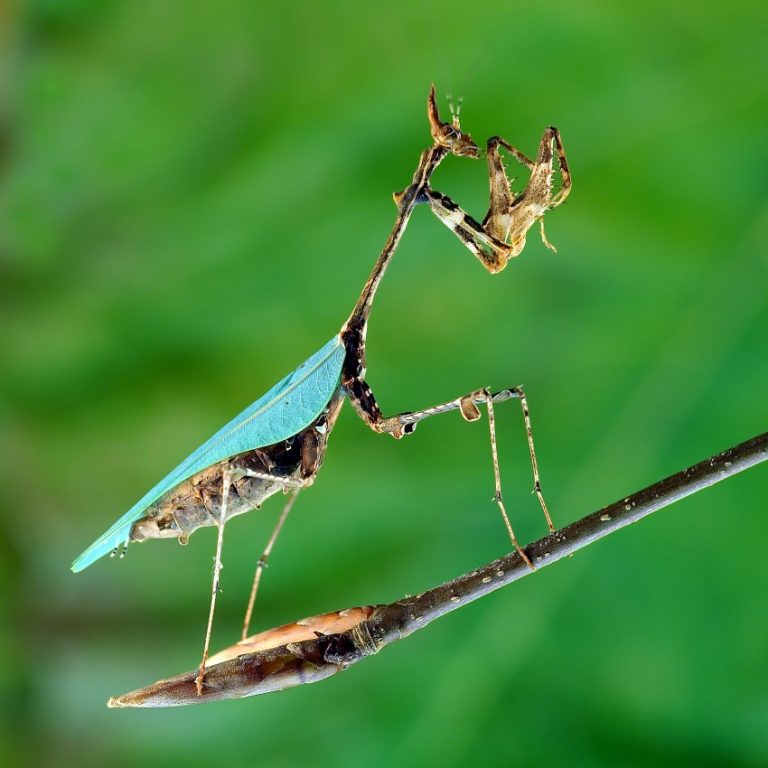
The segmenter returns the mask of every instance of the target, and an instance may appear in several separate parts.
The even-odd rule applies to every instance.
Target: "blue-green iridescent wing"
[[[210,466],[239,454],[282,441],[296,434],[311,424],[327,405],[339,385],[345,350],[338,334],[322,348],[216,433],[148,492],[122,517],[73,562],[72,571],[79,572],[101,557],[127,542],[134,522],[142,517],[147,508],[180,483]]]

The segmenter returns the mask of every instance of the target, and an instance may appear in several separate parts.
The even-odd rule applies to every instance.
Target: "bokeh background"
[[[545,488],[556,521],[564,523],[766,428],[768,227],[768,7],[755,1],[696,7],[682,2],[385,3],[231,2],[196,4],[51,0],[3,7],[2,144],[0,188],[0,472],[2,764],[62,766],[527,765],[768,765],[768,577],[764,549],[768,473],[761,467],[688,500],[447,618],[379,656],[322,684],[240,702],[168,711],[107,711],[105,698],[195,666],[202,644],[215,532],[199,532],[186,549],[165,541],[132,547],[125,562],[104,560],[77,577],[68,572],[70,561],[178,460],[329,338],[347,316],[394,219],[390,193],[405,186],[429,137],[423,106],[430,82],[464,96],[463,124],[479,141],[498,132],[531,155],[546,124],[560,126],[575,178],[571,200],[546,218],[555,256],[533,234],[521,259],[493,279],[425,209],[417,210],[377,301],[369,334],[369,378],[386,412],[419,408],[484,385],[525,384],[529,393]],[[266,574],[256,629],[347,606],[388,601],[441,582],[505,552],[509,546],[493,503],[486,426],[444,416],[400,443],[372,434],[346,408],[316,486],[299,500]],[[256,557],[280,509],[276,501],[229,526],[214,647],[236,639]],[[519,411],[513,405],[498,412],[505,492],[517,531],[527,541],[546,531],[533,497]],[[479,217],[486,211],[485,163],[448,159],[433,182]]]

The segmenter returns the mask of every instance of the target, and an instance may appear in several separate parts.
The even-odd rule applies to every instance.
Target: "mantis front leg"
[[[539,501],[550,531],[555,531],[542,491],[529,410],[526,396],[522,387],[512,387],[492,394],[488,389],[480,389],[446,402],[415,412],[408,412],[389,417],[384,417],[369,386],[362,378],[357,378],[347,385],[347,390],[353,406],[360,417],[373,431],[390,434],[398,439],[414,431],[419,422],[429,417],[458,410],[467,421],[475,421],[481,417],[478,405],[485,404],[488,411],[490,436],[495,485],[495,500],[498,505],[513,546],[533,570],[533,565],[518,543],[504,506],[502,495],[495,428],[494,404],[517,398],[521,404],[534,481],[534,491]]]
[[[525,246],[527,232],[536,221],[540,223],[542,240],[549,249],[555,250],[544,234],[543,218],[546,212],[564,202],[571,190],[571,176],[559,131],[551,126],[544,130],[535,162],[500,137],[492,137],[487,144],[487,154],[490,190],[490,206],[481,224],[477,222],[449,197],[430,188],[423,190],[423,201],[428,202],[433,212],[463,243],[492,274],[501,271],[510,259],[518,255]],[[500,147],[504,148],[530,172],[530,179],[524,191],[517,198],[512,190],[500,152]],[[561,188],[553,194],[553,179],[556,171],[561,175]],[[554,165],[555,154],[558,159],[558,169]]]

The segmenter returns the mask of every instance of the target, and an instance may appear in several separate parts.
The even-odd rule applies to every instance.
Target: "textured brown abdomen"
[[[129,541],[140,541],[152,538],[178,538],[183,544],[198,527],[217,525],[221,515],[223,476],[226,469],[244,469],[271,477],[238,477],[232,481],[227,506],[226,520],[259,507],[268,498],[286,488],[286,480],[294,486],[298,483],[311,483],[321,464],[327,445],[327,440],[343,401],[343,392],[338,392],[320,416],[303,431],[285,441],[241,454],[207,468],[178,485],[149,507],[145,516],[133,525]]]

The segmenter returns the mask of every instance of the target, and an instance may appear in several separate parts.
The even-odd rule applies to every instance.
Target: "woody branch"
[[[125,695],[110,699],[109,707],[153,706],[173,706],[254,695],[319,680],[343,669],[422,628],[435,619],[508,584],[533,573],[518,552],[513,552],[468,573],[415,596],[364,610],[367,618],[336,634],[320,634],[304,641],[278,645],[253,653],[246,653],[207,669],[205,694],[198,698],[194,684],[195,671],[162,681]],[[586,516],[528,545],[524,551],[538,568],[547,566],[679,500],[728,478],[768,459],[768,436],[768,431],[726,450]]]

